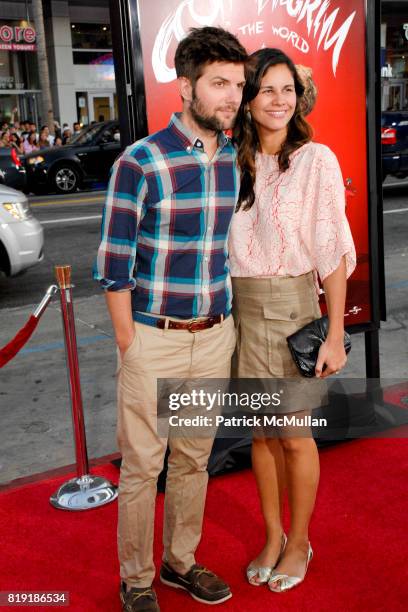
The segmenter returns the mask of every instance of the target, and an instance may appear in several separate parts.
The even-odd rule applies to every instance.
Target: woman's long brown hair
[[[294,64],[290,58],[279,49],[269,48],[262,48],[251,55],[246,70],[246,81],[243,94],[243,98],[236,121],[233,137],[238,146],[238,162],[241,173],[241,186],[236,211],[243,205],[244,210],[251,208],[255,200],[255,194],[254,190],[256,174],[255,165],[255,156],[260,144],[256,127],[248,116],[247,105],[258,95],[263,77],[271,66],[285,64],[293,75],[297,100],[295,111],[288,125],[287,136],[279,152],[278,157],[279,168],[282,173],[290,167],[290,155],[297,149],[311,140],[313,135],[313,131],[310,125],[305,119],[300,109],[300,101],[304,92],[304,87],[298,75]]]

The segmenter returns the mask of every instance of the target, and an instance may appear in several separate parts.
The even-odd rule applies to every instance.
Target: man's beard
[[[236,114],[236,110],[231,125],[224,125],[222,121],[219,120],[215,114],[211,115],[207,114],[203,105],[200,99],[196,95],[195,91],[193,89],[193,94],[192,101],[190,105],[190,112],[192,117],[197,125],[201,128],[208,131],[215,132],[220,132],[232,128],[235,120]]]

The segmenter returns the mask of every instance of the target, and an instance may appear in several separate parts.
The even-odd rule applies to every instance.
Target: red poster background
[[[200,27],[204,25],[222,26],[236,34],[250,53],[263,46],[282,48],[296,63],[311,67],[318,90],[318,98],[315,108],[308,118],[315,131],[315,140],[329,146],[338,157],[345,180],[352,179],[347,199],[347,214],[356,246],[358,262],[357,268],[349,280],[345,323],[349,325],[371,322],[367,173],[366,94],[366,63],[365,48],[366,26],[365,0],[333,0],[319,18],[319,8],[325,8],[322,1],[316,9],[293,15],[297,7],[317,6],[309,0],[156,0],[138,0],[149,133],[166,126],[171,113],[182,109],[175,82],[173,56],[178,42],[191,27]],[[333,36],[346,31],[335,71],[333,65],[337,38],[329,45]],[[331,20],[332,24],[318,44],[322,30]],[[353,15],[351,23],[347,21]]]

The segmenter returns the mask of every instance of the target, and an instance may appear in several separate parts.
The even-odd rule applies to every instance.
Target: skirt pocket
[[[283,377],[296,377],[300,376],[287,345],[286,338],[308,323],[320,316],[320,311],[316,300],[309,295],[303,299],[298,299],[291,301],[278,300],[264,304],[263,309],[265,331],[265,335],[268,346],[268,368],[272,376]]]

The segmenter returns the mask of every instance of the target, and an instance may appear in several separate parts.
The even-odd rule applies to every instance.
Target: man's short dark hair
[[[245,49],[234,35],[224,29],[216,27],[205,27],[201,28],[192,28],[187,36],[179,44],[176,50],[175,57],[175,65],[177,77],[186,77],[194,85],[201,75],[205,66],[215,62],[240,63],[245,63],[248,57]]]

